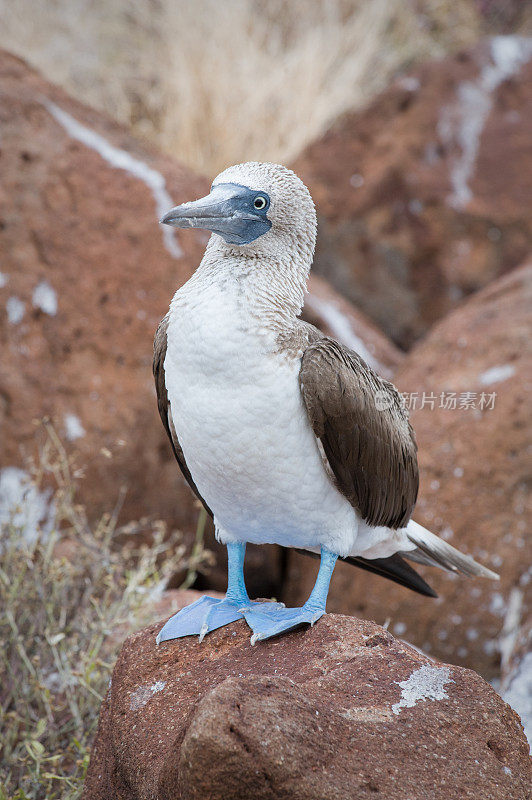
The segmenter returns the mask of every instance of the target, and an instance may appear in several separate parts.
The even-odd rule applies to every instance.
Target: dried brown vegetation
[[[35,486],[54,486],[50,501],[54,504],[55,524],[52,533],[38,532],[36,537],[26,538],[16,515],[3,528],[0,573],[0,800],[52,800],[59,797],[69,800],[80,796],[101,701],[106,692],[113,663],[123,637],[150,619],[150,610],[182,555],[177,535],[166,539],[161,524],[152,525],[152,547],[113,547],[113,542],[124,530],[116,527],[116,513],[109,513],[91,527],[84,511],[75,501],[76,479],[73,468],[50,427],[48,439],[34,472]]]
[[[476,41],[483,25],[476,5],[468,0],[374,0],[370,3],[359,0],[266,0],[260,3],[249,0],[146,0],[133,4],[118,0],[94,0],[88,7],[84,0],[0,0],[0,45],[25,58],[81,100],[113,116],[179,159],[204,173],[214,174],[228,164],[250,159],[289,161],[310,141],[323,132],[341,112],[362,106],[398,72],[417,60],[440,56]]]

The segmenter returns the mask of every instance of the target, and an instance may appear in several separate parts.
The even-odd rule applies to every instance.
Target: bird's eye
[[[255,209],[258,210],[263,210],[265,209],[267,205],[267,201],[265,197],[259,195],[254,199],[254,203],[253,204]]]

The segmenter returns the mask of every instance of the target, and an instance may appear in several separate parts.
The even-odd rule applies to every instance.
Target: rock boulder
[[[1,176],[0,207],[1,288],[0,335],[3,362],[0,374],[1,466],[21,466],[35,448],[35,421],[47,416],[53,420],[59,435],[84,469],[80,499],[88,505],[93,518],[116,507],[122,488],[126,489],[121,518],[128,520],[152,515],[192,528],[198,513],[184,484],[177,479],[155,404],[151,367],[153,333],[177,285],[188,277],[201,256],[202,235],[166,234],[157,223],[162,208],[200,194],[207,183],[173,162],[146,149],[117,125],[67,96],[14,57],[0,53]]]
[[[529,132],[532,124],[532,40],[513,35],[490,39],[472,51],[425,64],[397,81],[364,110],[343,116],[324,137],[308,147],[293,166],[310,188],[320,216],[315,268],[400,345],[407,348],[463,298],[523,261],[532,246],[532,188]]]
[[[329,611],[360,614],[382,623],[390,616],[392,631],[440,658],[475,669],[489,679],[499,676],[505,630],[517,604],[525,619],[532,598],[529,566],[532,560],[531,512],[528,488],[531,448],[529,418],[532,365],[530,310],[532,302],[532,264],[511,272],[474,296],[435,327],[424,342],[410,352],[394,378],[396,385],[405,393],[419,447],[420,494],[413,518],[500,574],[500,582],[467,578],[427,568],[419,568],[440,596],[435,601],[340,563],[333,577],[328,607]],[[307,557],[290,552],[285,601],[295,605],[305,601],[315,578],[316,568]]]
[[[531,778],[527,744],[517,716],[476,673],[432,661],[372,623],[340,616],[326,616],[315,626],[251,648],[249,628],[241,621],[211,634],[201,645],[194,637],[155,645],[158,623],[130,637],[122,648],[102,710],[83,795],[85,800],[206,800],[324,800],[380,797],[384,800],[448,800],[481,797],[485,800],[526,800]]]

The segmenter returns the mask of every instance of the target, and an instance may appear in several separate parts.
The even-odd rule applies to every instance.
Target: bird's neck
[[[215,282],[226,291],[237,293],[252,316],[256,318],[259,326],[264,326],[275,332],[280,332],[291,326],[299,315],[303,306],[307,279],[311,264],[312,252],[299,251],[294,248],[292,252],[265,255],[238,252],[221,244],[218,237],[212,236],[201,263],[189,284],[197,289]]]

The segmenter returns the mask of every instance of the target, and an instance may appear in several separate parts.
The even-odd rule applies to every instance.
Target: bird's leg
[[[234,603],[241,607],[249,604],[250,600],[246,589],[243,569],[245,555],[246,543],[227,543],[228,565],[228,586],[226,594],[226,600]]]
[[[300,608],[285,608],[275,604],[256,604],[244,610],[244,616],[253,633],[251,643],[270,638],[279,634],[296,628],[306,623],[312,625],[325,613],[328,591],[335,564],[338,556],[322,546],[319,572],[313,589],[306,603]]]
[[[244,617],[241,609],[251,606],[245,585],[243,570],[246,543],[228,543],[227,547],[228,557],[228,586],[225,598],[221,600],[216,598],[205,596],[188,606],[182,609],[169,619],[159,633],[156,640],[157,644],[166,640],[192,635],[198,635],[201,642],[207,633]]]
[[[321,555],[320,566],[315,584],[312,591],[303,608],[320,612],[320,618],[325,612],[330,583],[338,555],[325,548],[321,548]]]

